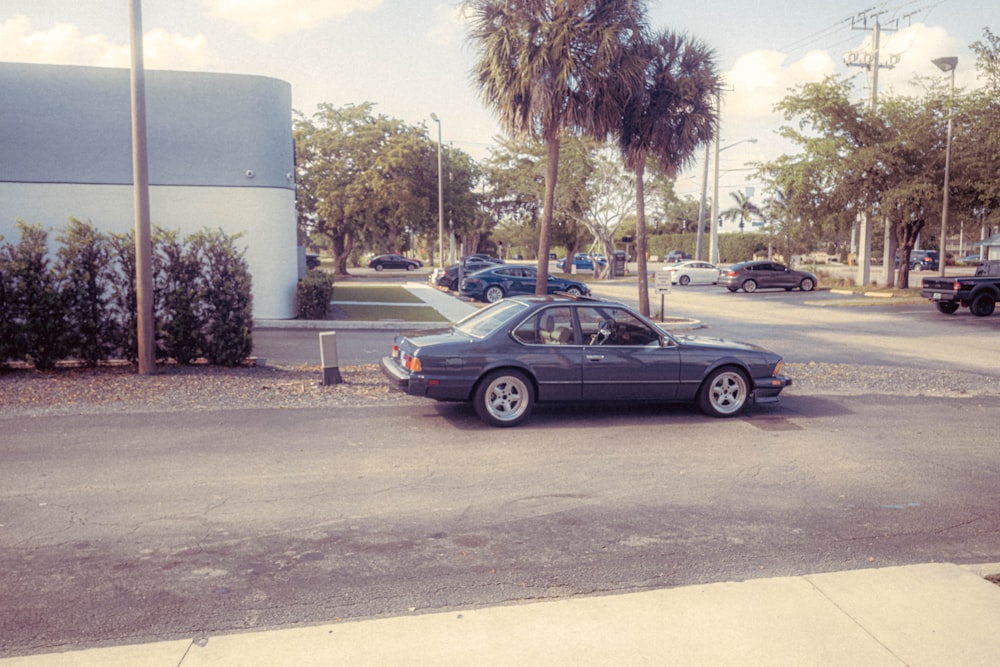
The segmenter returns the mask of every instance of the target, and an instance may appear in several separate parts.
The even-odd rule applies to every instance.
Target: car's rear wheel
[[[377,271],[382,271],[384,267],[383,266],[382,264],[376,264],[373,268]]]
[[[484,297],[487,302],[494,303],[503,299],[504,297],[504,291],[502,287],[496,286],[490,286],[485,290]]]
[[[681,275],[678,279],[678,283],[682,286],[686,286],[690,284],[690,277],[687,275]]]
[[[940,313],[947,314],[954,314],[959,309],[959,304],[954,302],[937,302],[936,305],[937,309]]]
[[[459,282],[457,278],[456,279],[452,281],[449,285],[448,289],[452,291],[458,291],[459,286]]]
[[[814,291],[813,290],[815,287],[815,281],[811,278],[807,277],[803,278],[799,285],[800,290],[804,292]]]
[[[744,292],[748,293],[752,293],[757,291],[758,286],[756,281],[752,280],[747,280],[742,284],[742,288]]]
[[[491,426],[510,427],[518,425],[530,415],[534,404],[534,387],[522,372],[511,370],[499,370],[486,375],[477,385],[474,398],[474,408],[480,419]]]
[[[996,298],[991,294],[986,292],[982,292],[974,296],[969,306],[970,310],[974,316],[981,317],[985,317],[990,315],[994,312],[996,304]]]
[[[748,405],[750,396],[748,379],[742,371],[733,367],[723,367],[712,372],[704,382],[699,393],[699,407],[706,414],[713,417],[731,417],[736,416],[744,412]]]

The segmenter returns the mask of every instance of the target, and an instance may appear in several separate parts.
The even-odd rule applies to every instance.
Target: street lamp
[[[437,124],[438,128],[437,156],[438,162],[438,206],[439,228],[439,260],[441,268],[445,267],[443,238],[444,232],[443,182],[442,161],[442,127],[440,119],[433,111],[430,115],[431,119]]]
[[[953,104],[955,81],[955,72],[958,61],[958,57],[944,57],[931,60],[933,64],[937,66],[941,71],[950,73],[950,84],[948,118],[947,125],[946,154],[940,240],[939,259],[939,268],[941,277],[945,275],[946,255],[946,243],[947,223],[949,204],[950,174],[950,160],[953,124]]]
[[[757,138],[744,139],[733,143],[721,148],[718,147],[719,141],[717,136],[715,146],[715,158],[713,184],[713,194],[711,210],[711,218],[710,257],[709,261],[713,264],[719,264],[717,205],[718,207],[719,185],[719,154],[723,151],[743,143],[757,143]],[[701,209],[705,208],[704,202],[705,192],[706,188],[703,188],[702,195],[703,199]]]

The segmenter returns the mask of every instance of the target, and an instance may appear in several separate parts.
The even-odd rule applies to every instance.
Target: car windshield
[[[505,324],[520,316],[529,306],[518,301],[503,300],[482,309],[464,318],[455,325],[455,330],[479,338],[487,336]]]

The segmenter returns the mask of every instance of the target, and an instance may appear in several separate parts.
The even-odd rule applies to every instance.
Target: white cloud
[[[33,30],[28,17],[17,15],[0,24],[0,61],[103,66],[110,67],[128,67],[130,62],[130,45],[112,42],[103,34],[84,35],[77,26],[69,24],[56,24],[46,30]],[[202,35],[186,36],[155,29],[145,33],[143,44],[145,66],[157,69],[199,69],[204,67],[208,59],[207,39]]]
[[[265,42],[276,36],[302,30],[313,28],[326,21],[342,17],[357,12],[377,10],[382,4],[382,0],[204,0],[209,16],[248,27],[255,38]]]
[[[448,46],[457,42],[464,38],[467,20],[465,8],[461,6],[437,5],[434,10],[434,23],[427,33],[428,42],[441,46]]]

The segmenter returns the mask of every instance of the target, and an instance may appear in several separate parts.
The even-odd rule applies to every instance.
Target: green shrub
[[[203,302],[204,282],[199,259],[194,251],[179,239],[178,233],[157,229],[154,234],[154,310],[156,325],[156,357],[174,359],[177,363],[187,364],[203,355]]]
[[[303,279],[299,281],[297,289],[298,312],[300,319],[322,319],[326,318],[333,297],[334,285],[332,277],[324,271],[316,269],[307,272]]]
[[[124,358],[133,362],[138,358],[135,250],[132,234],[106,235],[73,217],[61,236],[54,267],[48,257],[47,232],[39,226],[18,221],[21,242],[0,244],[0,360],[28,361],[40,369],[52,368],[57,360],[73,358],[90,365],[112,358]],[[236,365],[252,351],[252,307],[251,278],[247,263],[232,238],[221,232],[203,231],[180,241],[178,234],[157,229],[153,239],[153,298],[156,357],[186,363],[203,356],[212,364]]]
[[[203,231],[189,238],[190,252],[196,257],[201,268],[202,301],[201,326],[203,354],[211,364],[236,366],[252,353],[252,307],[251,276],[242,252],[237,249],[235,243],[236,237],[231,237],[220,231]]]
[[[90,366],[94,366],[99,360],[107,359],[115,347],[114,342],[119,336],[119,323],[111,317],[112,284],[114,273],[110,265],[111,249],[106,236],[91,225],[85,224],[75,218],[70,218],[70,224],[58,239],[62,245],[58,252],[59,262],[57,272],[66,307],[68,355],[74,356]]]
[[[57,361],[65,357],[68,351],[69,326],[67,320],[66,301],[47,257],[47,232],[37,225],[29,225],[18,219],[17,224],[22,237],[18,244],[6,244],[2,256],[12,291],[9,302],[10,322],[13,330],[11,358],[28,361],[40,369],[51,369]]]

